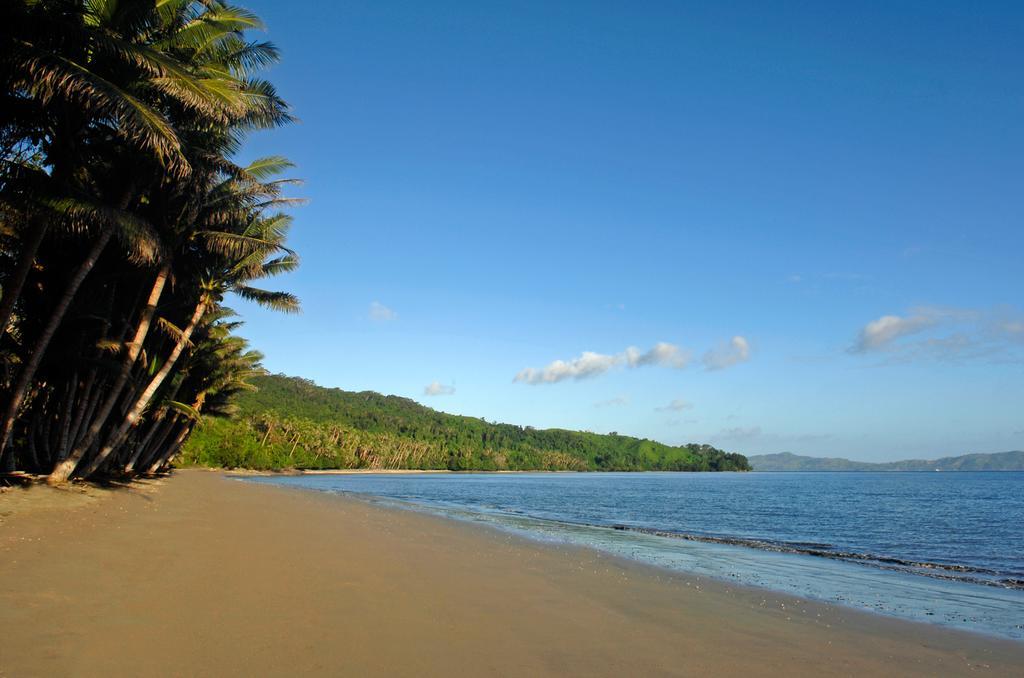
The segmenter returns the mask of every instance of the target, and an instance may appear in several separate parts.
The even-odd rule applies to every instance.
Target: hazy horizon
[[[517,424],[622,433],[671,443],[702,442],[751,455],[778,452],[878,461],[1024,449],[1024,287],[1021,282],[1024,132],[1021,128],[1024,7],[1014,3],[846,3],[697,5],[558,3],[468,4],[351,3],[319,5],[255,0],[244,3],[265,19],[284,59],[271,76],[302,122],[250,140],[245,157],[281,152],[296,162],[309,205],[296,211],[291,241],[304,265],[283,282],[303,300],[305,314],[281,319],[237,299],[249,336],[270,370],[310,378],[323,385],[407,396],[444,411]]]

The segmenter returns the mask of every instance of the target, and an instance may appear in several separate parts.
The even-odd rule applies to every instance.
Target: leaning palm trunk
[[[150,429],[139,444],[123,470],[124,474],[131,474],[136,468],[148,464],[155,455],[154,450],[161,450],[164,442],[178,420],[179,415],[175,412],[168,417],[169,409],[164,407],[150,425]],[[167,401],[173,401],[182,384],[180,379],[167,397]],[[160,435],[153,442],[153,436],[159,431]]]
[[[164,265],[158,273],[150,293],[146,306],[143,310],[134,335],[116,378],[105,400],[84,435],[67,457],[56,465],[51,474],[51,478],[56,482],[61,482],[69,477],[98,436],[115,406],[130,376],[132,368],[140,355],[146,337],[151,326],[153,317],[169,273],[169,266]]]
[[[0,431],[0,459],[2,459],[9,442],[18,413],[44,354],[54,334],[61,323],[74,297],[88,273],[92,270],[113,234],[113,228],[108,227],[104,229],[90,250],[86,258],[73,275],[50,317],[49,321],[33,346],[9,399]]]
[[[28,429],[27,442],[26,448],[28,456],[28,464],[30,468],[37,468],[39,464],[35,438],[39,425],[39,413],[37,412],[33,417]]]
[[[67,392],[63,409],[60,421],[60,434],[56,448],[58,456],[63,455],[67,449],[69,444],[70,426],[72,419],[71,414],[71,410],[75,400],[75,394],[78,384],[78,372],[76,370],[67,385]]]
[[[82,427],[86,422],[90,421],[92,416],[99,404],[99,400],[102,394],[101,389],[96,386],[98,369],[93,368],[83,389],[83,393],[75,420],[72,425],[72,433],[69,437],[69,446],[59,451],[62,458],[76,445],[84,431]]]
[[[3,292],[2,300],[0,300],[0,335],[6,332],[15,305],[29,273],[48,226],[46,221],[35,225],[31,230],[29,237],[24,243],[18,264]]]
[[[193,428],[193,422],[184,422],[181,429],[176,437],[163,453],[151,464],[147,471],[150,475],[156,473],[170,463],[181,448],[189,434]]]
[[[116,447],[122,443],[130,428],[135,425],[159,388],[170,373],[205,313],[207,302],[205,295],[198,304],[187,326],[182,332],[167,360],[137,399],[120,425],[110,436],[103,447],[82,473],[82,477],[87,477],[96,471]],[[66,481],[74,470],[61,468],[61,475],[56,471],[48,478],[48,482],[57,483]]]
[[[165,416],[153,424],[149,432],[137,446],[131,458],[123,470],[127,474],[131,474],[140,461],[145,465],[160,456],[160,451],[165,450],[164,445],[177,421],[177,415],[168,418]],[[159,436],[153,437],[159,430]]]

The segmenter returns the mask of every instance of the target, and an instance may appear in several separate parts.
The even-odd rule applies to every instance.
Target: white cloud
[[[860,332],[857,340],[851,350],[853,352],[865,352],[884,348],[899,338],[921,332],[934,326],[943,321],[945,315],[936,309],[917,309],[911,314],[906,316],[886,315],[867,323]]]
[[[991,309],[972,309],[926,306],[912,309],[904,315],[885,315],[869,322],[861,329],[849,352],[854,354],[885,353],[891,360],[906,361],[926,358],[945,360],[987,359],[1019,359],[1020,348],[1024,343],[1024,313],[1008,306]],[[911,340],[906,339],[916,335],[927,335]]]
[[[623,365],[629,368],[636,368],[644,366],[659,366],[680,369],[686,366],[689,360],[689,352],[675,345],[659,341],[651,350],[644,352],[632,346],[617,355],[603,354],[588,351],[569,361],[556,360],[543,368],[525,368],[515,376],[514,382],[533,384],[555,383],[569,379],[579,380],[594,377],[605,373],[617,366]]]
[[[686,367],[691,358],[690,352],[675,345],[664,342],[659,342],[652,349],[642,354],[639,349],[632,347],[627,348],[623,355],[627,363],[631,367],[654,365],[670,367],[680,369]]]
[[[606,372],[620,362],[619,356],[601,354],[587,351],[583,353],[578,357],[569,361],[555,360],[547,366],[541,369],[527,368],[519,372],[514,379],[515,382],[521,382],[531,384],[555,383],[568,379],[574,379],[578,380],[596,376]]]
[[[737,335],[727,342],[722,343],[705,354],[703,358],[703,363],[708,370],[716,370],[725,369],[749,360],[751,351],[748,339]]]
[[[683,399],[675,399],[665,406],[656,408],[657,411],[662,411],[679,412],[693,408],[693,404]]]
[[[441,384],[439,381],[435,381],[424,388],[424,395],[431,396],[446,395],[450,395],[454,394],[456,390],[454,386]]]
[[[375,300],[369,305],[369,317],[371,320],[383,322],[392,321],[398,319],[398,313],[390,308]]]

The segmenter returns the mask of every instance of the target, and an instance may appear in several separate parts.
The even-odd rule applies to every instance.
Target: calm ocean
[[[655,565],[907,618],[1024,640],[1024,473],[995,473],[680,473],[323,475],[260,477],[256,481],[360,496],[370,500],[483,523],[538,539],[585,545]]]

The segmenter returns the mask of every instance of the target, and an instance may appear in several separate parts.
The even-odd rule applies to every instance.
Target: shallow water
[[[539,474],[380,474],[261,477],[254,481],[350,494],[491,525],[535,538],[584,545],[665,567],[907,618],[1024,640],[1024,473],[647,473]]]

